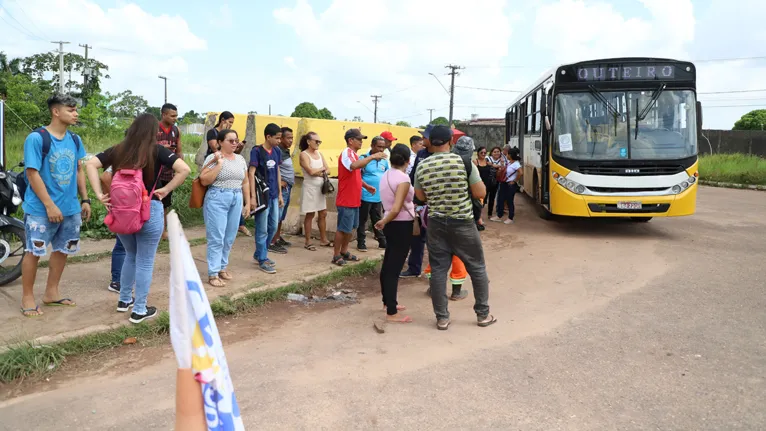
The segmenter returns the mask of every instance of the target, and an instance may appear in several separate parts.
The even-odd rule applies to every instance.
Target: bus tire
[[[650,221],[653,218],[651,217],[631,217],[631,220],[635,222],[645,223]]]
[[[536,205],[536,209],[539,217],[544,220],[550,220],[551,214],[543,205],[541,201],[542,199],[542,193],[540,184],[536,170],[533,175],[534,178],[533,183],[534,197],[534,201]]]

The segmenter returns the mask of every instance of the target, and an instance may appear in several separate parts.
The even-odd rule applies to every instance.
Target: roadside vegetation
[[[700,157],[700,177],[702,181],[752,185],[766,185],[766,159],[756,156],[741,154],[715,154]]]

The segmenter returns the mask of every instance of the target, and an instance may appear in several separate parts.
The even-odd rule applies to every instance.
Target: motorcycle
[[[24,251],[26,243],[25,226],[22,221],[12,216],[17,210],[22,201],[19,191],[16,185],[16,178],[23,173],[24,164],[23,162],[8,171],[0,165],[0,287],[12,282],[21,276]],[[21,168],[20,172],[14,170]]]

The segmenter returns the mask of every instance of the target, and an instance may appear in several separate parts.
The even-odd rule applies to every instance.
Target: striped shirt
[[[471,169],[470,177],[466,182],[467,177],[465,165],[462,158],[454,153],[443,152],[436,153],[419,163],[415,175],[415,189],[423,190],[427,197],[429,212],[429,217],[444,218],[463,220],[473,220],[473,210],[469,188],[469,182],[471,185],[482,181],[474,163],[470,163]]]

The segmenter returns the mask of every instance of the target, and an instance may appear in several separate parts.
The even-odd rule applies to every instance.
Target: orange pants
[[[453,256],[450,274],[450,280],[451,284],[456,285],[462,285],[466,280],[467,276],[467,272],[464,264],[457,256]],[[430,263],[425,270],[425,275],[427,279],[430,279],[431,273]]]

